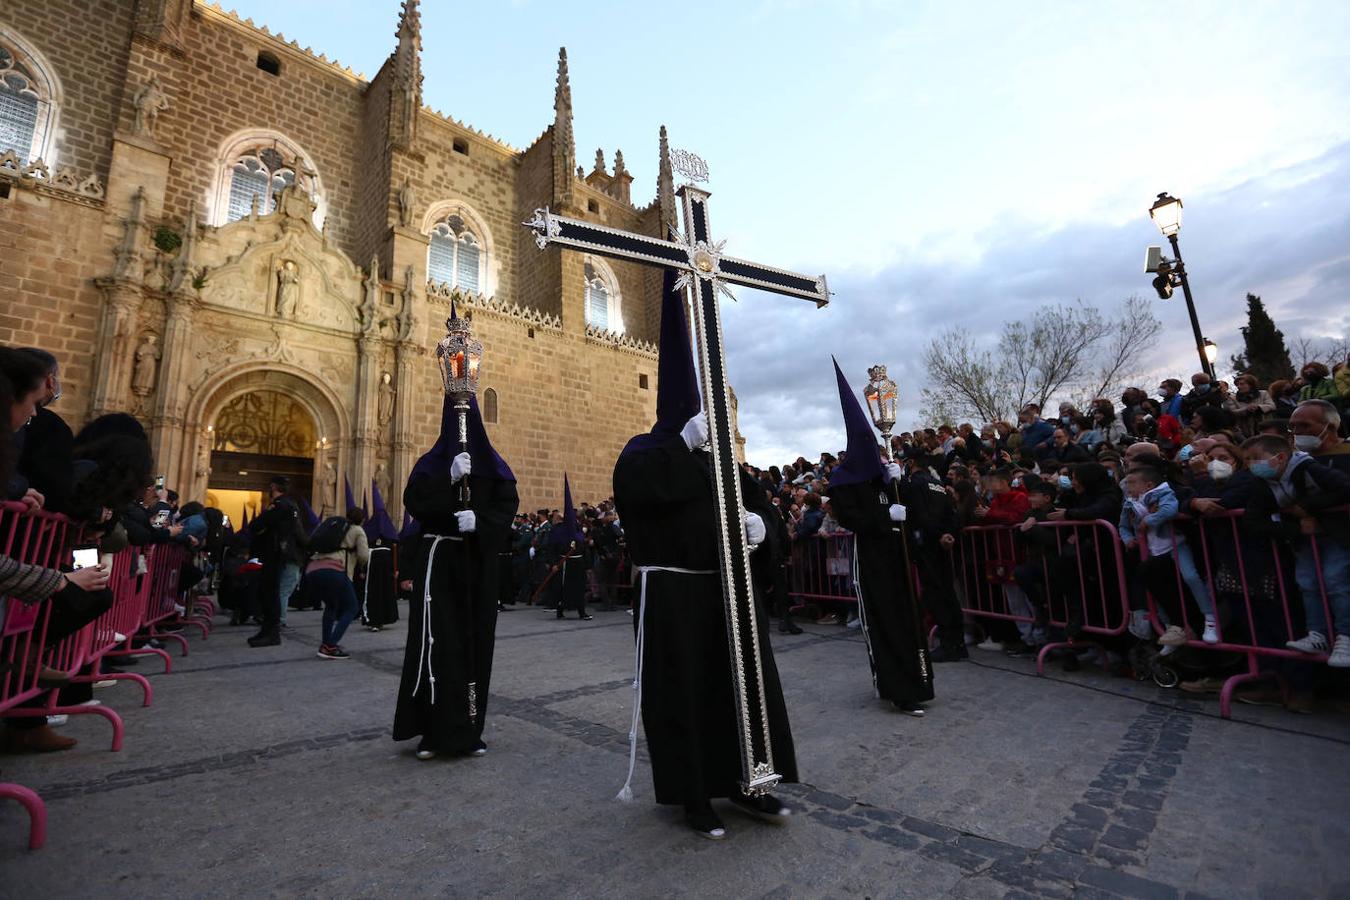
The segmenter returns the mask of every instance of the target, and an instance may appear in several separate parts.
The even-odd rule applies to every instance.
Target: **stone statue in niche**
[[[397,195],[399,210],[400,225],[406,227],[410,225],[412,218],[415,199],[414,191],[409,180],[405,179]]]
[[[397,390],[392,383],[392,375],[388,372],[383,372],[379,389],[378,408],[377,414],[380,427],[387,426],[393,417]]]
[[[158,345],[158,335],[153,332],[146,332],[134,354],[134,364],[131,389],[133,393],[139,397],[145,397],[154,391],[156,385],[157,365],[163,353]]]
[[[371,259],[370,269],[366,279],[360,311],[362,328],[363,332],[367,334],[374,333],[378,327],[378,300],[380,291],[378,255]]]
[[[143,135],[154,139],[158,115],[169,107],[168,95],[160,88],[157,76],[152,75],[149,81],[138,90],[133,98],[134,111],[133,134]]]
[[[390,488],[390,480],[387,466],[385,460],[380,460],[377,464],[373,477],[373,480],[380,490],[382,497],[388,499]]]
[[[286,260],[278,266],[275,311],[278,318],[289,319],[294,318],[297,303],[298,283],[300,278],[298,266],[291,260]]]
[[[321,498],[321,509],[325,511],[337,509],[337,486],[338,482],[336,466],[332,461],[327,461],[324,466],[323,485],[323,494]]]

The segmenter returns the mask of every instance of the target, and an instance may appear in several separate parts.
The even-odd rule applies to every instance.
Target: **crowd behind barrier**
[[[104,680],[131,681],[141,686],[144,706],[150,706],[154,695],[149,681],[138,673],[103,673],[103,660],[132,655],[153,655],[162,658],[168,672],[170,658],[163,650],[133,643],[153,637],[177,637],[156,628],[170,622],[188,622],[179,616],[179,580],[188,551],[181,546],[160,545],[146,548],[128,547],[105,557],[110,573],[111,605],[102,615],[60,640],[48,642],[48,629],[57,608],[49,602],[26,603],[10,597],[3,598],[3,636],[0,640],[0,716],[11,718],[93,714],[108,719],[113,731],[111,751],[121,750],[125,724],[109,704],[62,704],[59,691],[39,683],[53,672],[61,674],[66,684],[91,684]],[[80,543],[81,529],[63,515],[31,510],[21,503],[0,503],[0,546],[5,556],[23,563],[54,569],[71,569],[72,549]],[[24,786],[0,783],[0,796],[18,800],[30,812],[30,848],[39,849],[45,841],[46,811],[39,795]]]

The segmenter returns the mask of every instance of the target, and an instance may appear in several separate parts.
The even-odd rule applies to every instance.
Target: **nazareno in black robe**
[[[830,505],[839,523],[854,534],[854,579],[859,598],[859,614],[869,654],[875,690],[880,698],[907,707],[934,698],[932,672],[925,636],[902,543],[901,525],[890,520],[889,509],[892,502],[879,478],[829,489]]]
[[[662,566],[714,572],[706,576],[654,571],[647,576],[645,600],[634,621],[643,625],[644,646],[641,679],[641,715],[652,765],[656,802],[696,808],[712,798],[727,797],[738,791],[741,778],[739,733],[722,590],[711,462],[704,451],[690,452],[677,434],[661,441],[649,436],[641,449],[628,448],[619,458],[614,475],[615,498],[633,566]],[[773,760],[777,771],[788,784],[798,780],[794,746],[764,614],[757,616]],[[743,476],[742,489],[747,509],[766,518],[771,512],[760,490]],[[755,553],[771,552],[765,545]]]
[[[381,627],[399,621],[395,564],[395,549],[381,538],[371,549],[364,584],[361,612],[363,625]]]
[[[448,474],[413,474],[404,493],[404,506],[419,524],[418,540],[403,543],[415,549],[401,565],[414,582],[404,663],[393,730],[394,741],[422,736],[421,748],[449,754],[472,751],[483,733],[493,656],[498,594],[498,552],[507,545],[518,502],[516,482],[470,475],[471,508],[475,513],[475,532],[461,535],[454,513],[462,508],[457,485],[452,484]],[[428,624],[435,642],[425,643]],[[474,684],[472,715],[469,685]]]

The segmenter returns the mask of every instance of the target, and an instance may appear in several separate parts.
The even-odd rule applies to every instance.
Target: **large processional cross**
[[[829,302],[825,276],[812,277],[721,255],[724,242],[712,241],[707,208],[709,193],[687,183],[676,192],[683,206],[684,232],[672,241],[614,229],[553,214],[547,208],[536,210],[532,220],[523,224],[532,229],[540,250],[551,244],[679,271],[678,290],[692,287],[704,409],[707,414],[729,644],[740,729],[743,787],[750,793],[760,793],[781,779],[774,765],[764,687],[762,659],[743,518],[744,510],[738,465],[734,451],[734,435],[718,297],[731,283],[813,301],[820,308]],[[677,169],[696,180],[706,180],[706,164],[691,154],[677,153]]]

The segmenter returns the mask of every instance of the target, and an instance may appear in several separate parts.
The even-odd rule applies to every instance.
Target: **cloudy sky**
[[[741,424],[752,460],[764,465],[843,444],[830,358],[833,352],[859,388],[869,363],[886,362],[902,390],[902,425],[913,423],[926,374],[917,360],[931,335],[957,323],[993,341],[1002,321],[1073,299],[1111,306],[1131,293],[1152,293],[1141,267],[1144,247],[1162,242],[1145,212],[1159,190],[1183,197],[1186,209],[1181,238],[1204,332],[1228,355],[1239,343],[1246,291],[1261,294],[1285,335],[1344,335],[1350,320],[1350,4],[1327,2],[1216,2],[1101,4],[1026,2],[761,2],[656,4],[530,0],[487,3],[424,1],[425,101],[520,148],[532,142],[550,121],[557,47],[569,48],[579,160],[588,166],[596,148],[623,149],[637,199],[654,195],[657,129],[667,124],[674,145],[697,152],[710,162],[713,230],[735,255],[827,276],[835,295],[829,308],[743,290],[725,312],[730,373],[741,397]],[[371,75],[392,49],[398,0],[234,0],[237,11]],[[1156,308],[1166,331],[1147,362],[1148,374],[1188,375],[1197,365],[1180,295]]]

